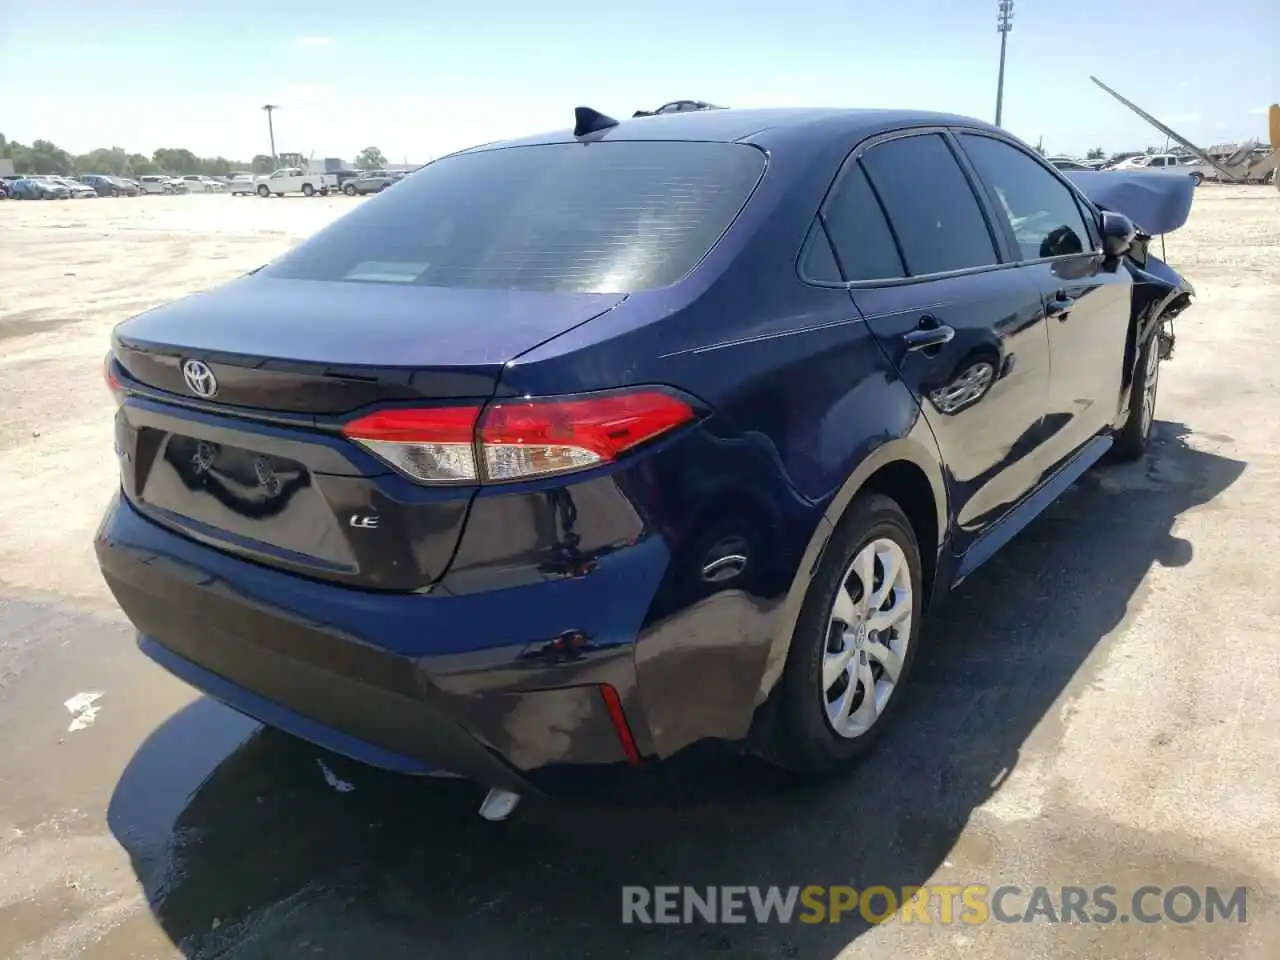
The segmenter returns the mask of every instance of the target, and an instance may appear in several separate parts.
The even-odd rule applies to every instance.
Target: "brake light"
[[[478,429],[486,479],[502,481],[582,469],[612,461],[623,452],[693,420],[696,414],[686,402],[659,391],[639,391],[570,399],[528,400],[496,403],[485,410]]]
[[[117,407],[123,403],[125,395],[125,389],[123,384],[115,373],[113,353],[109,351],[104,359],[103,374],[105,383]]]
[[[424,483],[505,482],[576,471],[610,462],[626,451],[694,420],[697,415],[687,402],[658,390],[641,390],[580,397],[502,401],[485,408],[459,407],[382,411],[353,421],[344,428],[345,435],[407,476]]]
[[[445,407],[428,409],[384,410],[346,424],[343,432],[349,438],[412,479],[432,483],[475,483],[478,477],[474,445],[475,426],[479,411],[479,407]]]

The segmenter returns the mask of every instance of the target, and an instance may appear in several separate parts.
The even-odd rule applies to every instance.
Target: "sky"
[[[242,160],[270,151],[263,103],[275,103],[276,150],[349,159],[366,146],[378,146],[391,162],[421,162],[465,146],[572,125],[572,107],[583,104],[622,119],[639,109],[686,97],[728,106],[855,106],[933,109],[993,120],[999,48],[996,0],[788,0],[639,0],[626,4],[581,0],[488,0],[484,3],[306,0],[280,7],[257,0],[221,0],[184,9],[152,0],[63,0],[51,6],[0,0],[0,133],[25,143],[40,137],[76,153],[107,145],[148,154],[159,147],[185,147],[200,155]],[[1163,146],[1163,137],[1088,81],[1092,73],[1202,146],[1266,135],[1265,107],[1280,100],[1280,3],[1275,0],[1016,0],[1006,68],[1004,127],[1053,154]]]

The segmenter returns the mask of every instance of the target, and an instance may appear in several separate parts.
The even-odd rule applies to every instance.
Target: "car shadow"
[[[872,756],[844,777],[822,784],[797,784],[762,764],[698,750],[596,795],[562,804],[525,802],[505,824],[477,818],[478,788],[460,781],[410,779],[373,770],[264,729],[226,756],[199,784],[171,776],[176,760],[229,713],[209,700],[198,701],[166,722],[138,751],[117,785],[107,817],[111,830],[129,852],[156,919],[187,957],[380,956],[831,956],[867,930],[867,922],[854,914],[838,924],[623,925],[623,885],[883,885],[895,889],[925,883],[948,856],[974,810],[992,797],[1018,763],[1023,743],[1102,641],[1143,601],[1140,586],[1152,564],[1177,567],[1189,562],[1194,546],[1171,532],[1179,515],[1216,497],[1242,474],[1246,464],[1189,447],[1185,426],[1161,421],[1147,461],[1092,471],[962,588],[929,624],[908,701]]]

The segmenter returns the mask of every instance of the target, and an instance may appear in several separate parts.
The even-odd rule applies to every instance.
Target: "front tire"
[[[257,189],[258,196],[264,199],[270,197],[270,192],[269,188],[265,185],[260,185]]]
[[[895,501],[879,494],[864,494],[854,499],[829,541],[802,607],[778,690],[774,727],[765,752],[769,760],[801,774],[833,774],[852,765],[871,748],[901,701],[917,653],[924,587],[919,550],[911,523]]]
[[[1115,462],[1131,462],[1142,458],[1148,449],[1154,421],[1154,413],[1158,392],[1160,356],[1160,338],[1158,327],[1146,340],[1140,352],[1129,394],[1129,411],[1125,422],[1118,433],[1111,452],[1111,459]]]

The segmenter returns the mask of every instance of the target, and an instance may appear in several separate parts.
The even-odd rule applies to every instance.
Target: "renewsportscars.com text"
[[[987,923],[1180,923],[1246,922],[1246,888],[1231,888],[1146,885],[1122,894],[1113,886],[1022,887],[1014,885],[994,887],[976,884],[902,888],[834,886],[723,886],[719,887],[629,886],[622,887],[622,921],[628,924],[749,923],[836,923],[860,920],[877,925],[894,918],[901,923],[977,925]]]

